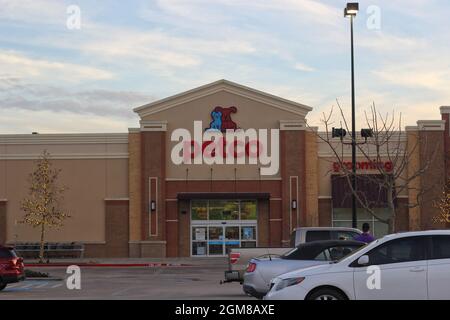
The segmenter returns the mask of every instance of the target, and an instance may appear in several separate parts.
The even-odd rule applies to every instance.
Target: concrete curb
[[[25,267],[33,268],[46,267],[66,267],[74,265],[81,267],[139,267],[159,268],[162,267],[196,267],[200,265],[185,264],[173,263],[127,263],[129,264],[123,263],[86,263],[68,262],[66,263],[59,263],[39,264],[35,263],[25,264]]]
[[[46,278],[44,277],[40,277],[32,278],[28,277],[24,280],[31,281],[61,281],[65,280],[61,278],[50,277]]]

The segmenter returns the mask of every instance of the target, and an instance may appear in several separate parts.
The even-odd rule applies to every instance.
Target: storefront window
[[[206,242],[193,242],[192,245],[192,254],[198,256],[208,255],[207,254],[207,250]]]
[[[230,227],[225,227],[225,238],[228,240],[239,240],[239,226],[234,226]]]
[[[241,246],[244,247],[256,247],[256,226],[242,226],[241,231]]]
[[[363,223],[369,223],[371,227],[371,233],[377,238],[383,237],[384,235],[388,234],[388,226],[387,224],[376,219],[371,213],[366,210],[362,208],[357,208],[358,224],[358,228],[361,229]],[[333,208],[333,227],[352,227],[352,208]],[[375,208],[374,211],[376,215],[383,219],[387,218],[389,215],[388,208]]]
[[[209,227],[209,239],[212,240],[223,240],[223,228],[221,227]]]
[[[207,201],[205,200],[193,200],[191,204],[192,210],[192,220],[207,220],[207,212],[208,214]]]
[[[234,200],[210,200],[209,203],[209,220],[239,220],[239,202]]]
[[[256,220],[257,218],[257,202],[253,200],[244,200],[246,201],[241,201],[241,219],[244,220]]]

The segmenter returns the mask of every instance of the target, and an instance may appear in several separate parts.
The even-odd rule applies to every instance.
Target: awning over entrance
[[[270,193],[263,193],[241,192],[183,192],[177,194],[177,199],[180,200],[203,199],[270,199]]]

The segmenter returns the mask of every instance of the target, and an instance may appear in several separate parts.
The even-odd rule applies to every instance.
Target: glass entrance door
[[[222,256],[226,255],[229,249],[243,247],[256,247],[256,223],[247,223],[243,225],[229,225],[224,222],[224,224],[202,225],[194,225],[191,227],[192,233],[192,256]]]
[[[257,241],[257,200],[191,200],[191,256],[225,256],[230,248],[247,247],[256,247]]]

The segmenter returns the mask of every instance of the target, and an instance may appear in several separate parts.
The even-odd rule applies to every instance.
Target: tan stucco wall
[[[224,91],[222,91],[164,110],[142,118],[144,120],[152,120],[167,121],[166,152],[167,159],[170,159],[170,155],[172,148],[176,143],[170,141],[171,134],[174,129],[181,128],[188,129],[193,136],[193,124],[194,120],[198,120],[203,121],[203,129],[208,128],[211,121],[210,113],[217,106],[227,107],[234,106],[238,109],[237,113],[230,115],[239,128],[246,129],[250,128],[261,129],[280,129],[280,120],[304,120],[303,116],[287,111],[244,97]],[[169,179],[186,179],[186,168],[189,168],[189,179],[210,179],[211,175],[211,166],[213,170],[213,179],[234,179],[234,168],[237,168],[237,179],[259,179],[258,165],[178,165],[174,165],[171,161],[167,161],[166,176]],[[270,177],[280,177],[280,171],[278,174]]]
[[[7,242],[22,241],[37,241],[39,237],[39,232],[29,226],[16,223],[22,219],[24,214],[20,208],[20,203],[27,194],[29,185],[28,181],[29,175],[34,169],[37,156],[46,148],[54,157],[52,161],[54,168],[61,169],[59,184],[69,187],[64,194],[63,207],[71,216],[60,230],[50,230],[47,234],[47,241],[70,241],[105,242],[105,199],[112,198],[128,198],[128,159],[122,155],[127,152],[127,143],[110,144],[94,143],[81,143],[61,145],[36,143],[37,137],[30,137],[28,142],[17,145],[11,144],[6,136],[2,136],[0,140],[0,190],[0,199],[7,199]],[[117,154],[123,154],[117,158],[107,158]],[[62,158],[78,157],[81,159],[64,159]]]

